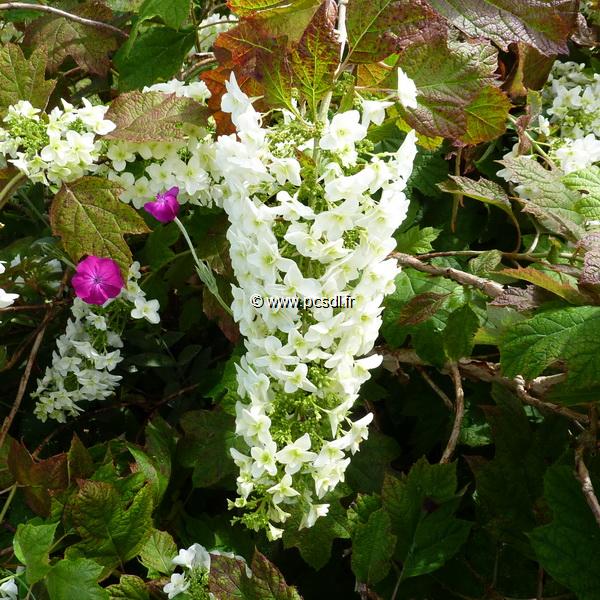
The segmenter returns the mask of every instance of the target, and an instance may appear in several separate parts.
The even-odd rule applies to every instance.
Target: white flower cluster
[[[159,304],[157,300],[148,301],[137,282],[140,276],[139,263],[134,263],[130,269],[127,283],[120,295],[101,306],[90,305],[78,298],[74,300],[71,313],[73,318],[69,320],[64,334],[58,338],[51,366],[47,368],[43,377],[37,381],[38,386],[32,397],[38,399],[33,413],[43,422],[50,418],[65,423],[67,416],[75,416],[83,410],[79,403],[105,399],[112,395],[122,377],[112,373],[123,359],[120,350],[123,346],[119,331],[122,326],[124,315],[128,313],[134,319],[145,319],[152,323],[158,323],[160,319],[158,312]]]
[[[412,131],[395,154],[360,159],[360,145],[366,138],[368,125],[357,109],[335,115],[322,132],[318,126],[289,120],[279,133],[261,128],[261,118],[232,76],[222,100],[222,111],[230,113],[239,135],[222,136],[216,141],[214,178],[222,177],[220,194],[231,224],[227,234],[232,264],[239,286],[233,286],[233,312],[248,349],[238,366],[238,392],[242,400],[237,405],[236,431],[248,447],[247,453],[230,450],[240,471],[236,506],[248,509],[241,521],[254,528],[265,527],[273,540],[284,532],[272,523],[283,523],[290,515],[285,508],[299,504],[303,513],[301,527],[309,527],[328,512],[329,504],[320,501],[342,481],[350,459],[367,436],[371,413],[354,423],[349,416],[362,385],[382,360],[379,355],[370,355],[380,328],[383,297],[394,290],[394,280],[399,271],[396,260],[388,258],[396,244],[392,235],[404,219],[409,205],[404,192],[416,152],[415,135]],[[351,294],[355,301],[353,309],[254,308],[249,300],[254,293],[263,296],[332,297]],[[307,151],[305,158],[295,157],[299,147]],[[308,136],[298,141],[295,135],[308,129]],[[369,114],[378,113],[370,102]]]
[[[15,582],[14,577],[3,582],[0,586],[0,600],[18,600],[19,592],[17,584]]]
[[[0,288],[0,309],[6,308],[14,303],[14,302],[20,295],[12,293],[8,293],[2,288]],[[0,274],[4,273],[6,269],[4,266],[4,261],[0,261]]]
[[[115,124],[104,118],[108,107],[101,105],[93,106],[87,99],[83,99],[84,108],[77,108],[62,99],[63,109],[56,107],[48,114],[33,107],[29,101],[21,101],[9,107],[7,115],[4,119],[4,127],[0,127],[0,155],[4,155],[16,167],[33,182],[40,182],[56,190],[64,182],[72,181],[96,169],[96,163],[99,158],[102,144],[96,137],[105,135],[115,128]]]
[[[584,169],[600,161],[600,73],[590,73],[583,64],[572,62],[556,62],[542,95],[545,109],[543,115],[539,117],[539,133],[546,137],[551,145],[550,156],[555,159],[565,173]]]
[[[124,189],[119,198],[124,202],[132,203],[136,208],[140,208],[157,194],[175,186],[179,188],[178,201],[182,204],[189,202],[208,206],[213,203],[208,189],[209,183],[208,171],[212,168],[213,158],[212,142],[207,137],[207,131],[201,128],[185,125],[187,139],[167,142],[138,143],[122,141],[109,141],[106,155],[111,164],[102,167],[108,178],[119,183]],[[187,85],[177,79],[166,83],[156,84],[143,90],[169,94],[174,93],[180,97],[187,97],[204,104],[211,94],[203,82],[195,82]],[[144,174],[136,177],[127,166],[139,161],[145,161]]]
[[[200,37],[198,52],[207,52],[211,50],[218,35],[234,27],[237,23],[237,18],[233,15],[221,15],[217,13],[213,13],[199,24],[199,39]]]
[[[245,566],[245,559],[232,553],[224,553],[217,550],[208,551],[201,545],[196,543],[186,549],[180,549],[177,556],[172,559],[172,564],[184,569],[184,573],[173,573],[169,582],[163,588],[164,593],[168,595],[169,600],[187,592],[188,597],[198,600],[215,598],[213,594],[208,591],[208,576],[211,565],[211,555],[224,555],[242,562]],[[246,574],[249,578],[253,575],[251,571],[246,565]]]

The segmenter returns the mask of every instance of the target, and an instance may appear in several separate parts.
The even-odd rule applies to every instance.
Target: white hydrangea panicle
[[[351,457],[368,434],[369,414],[355,422],[350,417],[361,387],[382,358],[370,354],[380,330],[383,296],[392,292],[399,269],[395,260],[387,257],[396,245],[392,234],[405,217],[409,203],[404,192],[416,152],[415,135],[411,132],[396,153],[362,159],[361,152],[369,123],[381,121],[389,103],[363,104],[363,114],[356,110],[336,114],[317,137],[314,129],[287,116],[280,128],[263,129],[261,118],[231,75],[221,109],[231,114],[238,135],[220,136],[215,143],[217,160],[210,176],[221,191],[230,226],[227,235],[237,285],[232,286],[234,316],[245,339],[246,352],[237,367],[239,401],[236,407],[236,431],[247,450],[231,449],[231,454],[239,469],[238,498],[231,507],[246,509],[240,520],[253,529],[264,528],[270,540],[278,538],[293,510],[301,509],[301,527],[310,527],[330,509],[325,497],[343,480]],[[253,294],[265,298],[275,296],[308,298],[346,296],[355,300],[353,306],[340,307],[254,307],[249,300]],[[310,161],[315,143],[321,155],[317,166]],[[307,148],[307,157],[300,161],[297,148]]]
[[[72,181],[96,170],[98,161],[101,155],[102,144],[98,138],[110,133],[116,125],[104,117],[109,107],[102,105],[93,105],[85,98],[83,108],[76,108],[63,100],[63,108],[56,107],[48,114],[33,107],[29,101],[21,101],[9,107],[7,114],[0,129],[0,155],[34,182],[40,182],[56,191],[63,182]]]
[[[571,61],[564,62],[556,61],[554,65],[547,84],[542,91],[543,110],[532,130],[541,135],[541,140],[549,145],[548,154],[565,173],[581,170],[600,162],[600,74],[591,72],[583,63],[579,64]]]
[[[120,328],[125,314],[134,319],[145,319],[153,324],[160,322],[158,301],[146,299],[145,294],[137,282],[140,277],[139,263],[134,262],[129,270],[127,282],[120,295],[101,306],[87,304],[79,298],[75,298],[71,310],[71,317],[68,321],[65,332],[56,340],[56,350],[52,356],[52,364],[47,368],[32,397],[36,399],[35,415],[44,422],[49,418],[62,422],[84,410],[81,404],[109,398],[116,390],[122,377],[113,373],[123,359],[120,349],[123,345]]]

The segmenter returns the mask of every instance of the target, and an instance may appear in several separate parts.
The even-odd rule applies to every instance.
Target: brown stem
[[[555,384],[559,376],[551,376],[544,378],[535,378],[527,390],[524,381],[520,376],[513,379],[501,375],[499,365],[491,362],[469,358],[458,361],[458,367],[463,376],[489,383],[497,383],[514,391],[524,403],[531,405],[543,412],[553,412],[571,420],[579,425],[589,425],[590,419],[585,415],[550,402],[541,400],[531,395],[531,392],[536,393],[537,388],[546,390],[550,387],[545,380],[552,380]],[[414,350],[405,348],[395,350],[384,347],[378,347],[377,352],[394,357],[399,363],[417,366],[430,366],[418,356]],[[449,372],[450,368],[446,363],[444,371]],[[564,379],[564,374],[560,379]]]
[[[575,466],[577,479],[579,480],[585,499],[599,527],[600,525],[600,504],[596,495],[590,476],[589,472],[585,464],[583,456],[584,452],[584,445],[580,443],[575,452]]]
[[[449,267],[437,267],[425,263],[413,256],[407,254],[395,252],[390,255],[398,260],[399,264],[426,273],[451,279],[463,285],[469,285],[481,290],[487,295],[494,298],[500,295],[504,292],[504,287],[499,283],[486,279]]]
[[[15,400],[8,415],[5,419],[0,430],[0,448],[3,447],[7,434],[16,416],[25,393],[31,374],[32,369],[48,325],[54,317],[55,307],[52,303],[46,313],[38,329],[26,364],[25,369],[20,381]],[[58,300],[61,296],[63,292],[69,276],[69,270],[67,269],[64,274],[55,299]]]
[[[461,428],[464,416],[465,407],[464,402],[464,390],[462,384],[459,368],[456,362],[450,362],[449,367],[450,372],[455,388],[455,417],[454,422],[449,440],[441,458],[439,463],[447,463],[451,461],[453,455],[459,440]]]
[[[416,367],[420,374],[423,378],[434,391],[442,400],[447,407],[452,411],[455,409],[452,402],[448,396],[433,380],[428,374],[424,367],[417,365]]]
[[[127,33],[116,27],[107,23],[101,21],[97,21],[76,15],[54,7],[43,5],[36,5],[23,2],[8,2],[0,4],[0,11],[18,9],[30,10],[44,12],[56,15],[73,21],[85,25],[99,29],[103,29],[111,32],[125,38],[130,37]]]
[[[525,381],[519,376],[515,378],[515,390],[520,399],[525,403],[542,411],[550,411],[570,419],[580,424],[589,424],[589,418],[586,416],[559,405],[547,401],[543,401],[529,394],[525,388]]]
[[[15,400],[9,414],[5,419],[0,432],[0,447],[2,447],[9,429],[17,413],[26,390],[34,363],[48,324],[52,318],[52,311],[48,311],[44,318],[36,336],[22,377],[19,386]]]

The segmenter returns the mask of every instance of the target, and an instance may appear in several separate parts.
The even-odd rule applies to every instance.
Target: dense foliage
[[[592,0],[228,0],[64,0],[46,3],[0,3],[0,372],[4,422],[0,430],[0,599],[97,600],[203,599],[286,600],[337,598],[428,600],[600,599],[600,517],[597,401],[600,387],[600,6]]]

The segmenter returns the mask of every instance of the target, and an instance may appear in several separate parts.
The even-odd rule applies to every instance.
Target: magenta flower
[[[144,209],[162,223],[167,223],[173,221],[177,216],[180,206],[177,200],[179,189],[178,187],[174,187],[163,193],[158,193],[155,200],[144,204]]]
[[[77,265],[75,274],[72,279],[72,284],[76,294],[80,298],[85,302],[89,304],[102,305],[109,299],[118,296],[124,286],[124,282],[118,264],[113,260],[109,258],[101,258],[94,256],[88,256]]]

